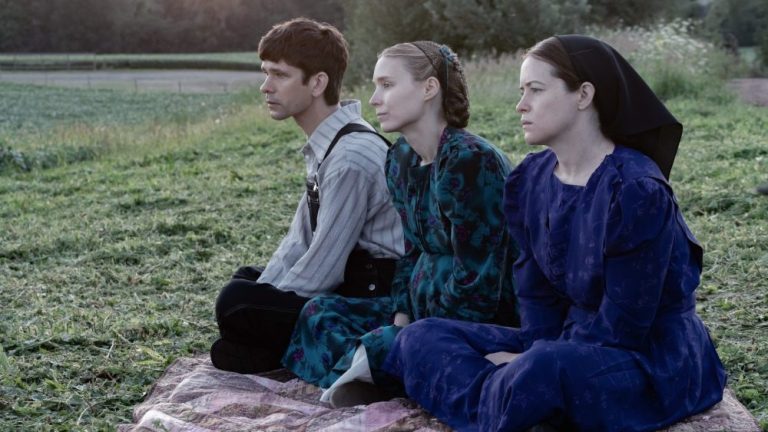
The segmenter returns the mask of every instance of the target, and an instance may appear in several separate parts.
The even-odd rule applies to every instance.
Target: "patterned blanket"
[[[118,425],[118,432],[141,431],[190,431],[194,432],[213,431],[399,431],[442,432],[451,430],[409,400],[400,398],[358,407],[334,409],[319,400],[321,389],[294,378],[288,371],[280,370],[258,375],[244,375],[216,370],[206,356],[192,358],[182,358],[175,361],[152,388],[145,401],[133,409],[133,424]],[[669,428],[664,432],[700,432],[718,430],[737,432],[760,432],[756,422],[746,409],[727,391],[723,401],[708,411]]]

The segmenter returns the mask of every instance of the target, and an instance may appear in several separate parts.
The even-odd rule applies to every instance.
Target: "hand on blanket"
[[[490,361],[495,365],[499,365],[504,363],[508,363],[514,360],[518,356],[521,354],[517,353],[513,353],[501,351],[501,352],[490,353],[484,356],[486,359]]]
[[[395,315],[394,320],[394,325],[400,327],[404,327],[410,324],[410,320],[407,314],[401,312],[397,312]]]

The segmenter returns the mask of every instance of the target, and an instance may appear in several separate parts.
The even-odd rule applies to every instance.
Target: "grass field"
[[[190,94],[168,93],[142,94],[131,92],[116,92],[108,90],[83,91],[69,88],[50,88],[0,83],[0,171],[4,166],[14,166],[23,168],[50,167],[73,161],[93,159],[103,154],[122,151],[142,151],[159,143],[181,139],[192,128],[207,119],[219,122],[242,104],[255,100],[255,94]]]
[[[224,52],[222,53],[190,53],[168,54],[104,54],[82,53],[44,54],[30,54],[0,53],[0,62],[44,63],[63,63],[80,61],[98,63],[108,63],[117,61],[136,60],[150,60],[159,61],[176,60],[199,61],[221,61],[260,64],[257,52]]]
[[[0,61],[6,61],[16,59],[23,59],[27,61],[52,62],[87,60],[99,61],[100,60],[123,60],[146,59],[171,60],[211,60],[248,62],[259,63],[257,52],[215,52],[213,53],[182,53],[160,54],[148,54],[144,53],[136,54],[104,54],[82,53],[44,54],[30,54],[0,53]]]
[[[109,430],[130,419],[131,410],[174,358],[205,352],[217,334],[212,309],[218,290],[238,265],[265,262],[286,230],[303,186],[301,147],[303,139],[294,123],[271,121],[255,94],[207,96],[135,94],[90,90],[62,90],[0,85],[0,308],[0,430]],[[697,308],[710,329],[729,373],[729,384],[768,431],[768,270],[768,198],[753,193],[755,184],[768,180],[768,143],[765,137],[768,109],[743,106],[715,85],[691,97],[680,96],[668,101],[669,108],[685,125],[686,131],[671,179],[689,224],[705,248],[705,270]],[[523,143],[514,108],[518,92],[515,65],[491,62],[467,66],[473,99],[471,129],[502,147],[516,163],[530,150]],[[352,93],[367,102],[371,89],[363,88]]]

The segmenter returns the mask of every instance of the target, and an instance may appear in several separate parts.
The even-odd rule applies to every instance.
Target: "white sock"
[[[335,381],[328,389],[324,391],[320,399],[323,402],[329,402],[332,394],[342,385],[355,380],[364,382],[373,383],[373,379],[371,373],[369,364],[367,358],[367,353],[364,345],[360,344],[355,353],[350,368]]]

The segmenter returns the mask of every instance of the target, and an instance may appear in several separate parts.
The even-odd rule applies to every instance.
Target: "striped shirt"
[[[371,127],[361,116],[361,105],[359,101],[343,101],[340,107],[317,127],[302,150],[306,164],[308,178],[314,179],[316,173],[320,194],[320,206],[314,235],[311,229],[306,192],[302,196],[288,232],[269,261],[258,282],[270,284],[284,291],[295,291],[299,296],[311,297],[330,292],[342,283],[346,260],[351,251],[356,248],[367,250],[376,258],[399,258],[405,252],[401,221],[391,202],[384,173],[387,147],[378,136],[368,133],[352,133],[341,137],[325,162],[323,158],[335,134],[348,123],[358,123]]]

